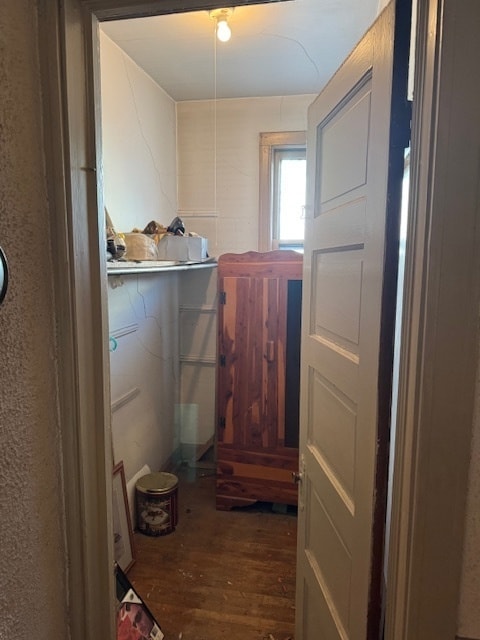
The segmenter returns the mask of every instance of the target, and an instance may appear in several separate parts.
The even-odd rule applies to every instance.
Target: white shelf
[[[166,260],[162,261],[117,261],[107,262],[107,276],[154,273],[162,273],[176,271],[183,271],[217,267],[217,263],[215,258],[209,258],[200,262],[186,262],[170,261]]]

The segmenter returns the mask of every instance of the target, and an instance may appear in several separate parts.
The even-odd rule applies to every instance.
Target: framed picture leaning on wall
[[[113,468],[113,489],[112,506],[113,520],[114,542],[114,553],[115,561],[125,573],[129,570],[135,561],[135,555],[133,539],[133,533],[130,518],[130,513],[128,505],[123,460]]]

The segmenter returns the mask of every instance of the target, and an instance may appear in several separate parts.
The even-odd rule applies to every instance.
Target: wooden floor
[[[128,577],[157,620],[167,640],[293,640],[294,626],[296,531],[297,517],[291,506],[286,513],[273,512],[271,504],[257,505],[240,510],[215,511],[215,490],[213,470],[184,467],[177,474],[179,478],[179,517],[176,532],[157,538],[135,533],[136,562],[128,573]]]

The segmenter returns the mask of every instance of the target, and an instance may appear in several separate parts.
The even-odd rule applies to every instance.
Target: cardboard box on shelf
[[[124,256],[126,260],[133,261],[149,261],[157,259],[157,247],[153,238],[142,233],[132,232],[123,234],[125,242],[126,250]]]
[[[208,242],[206,238],[195,236],[183,236],[165,235],[159,242],[157,246],[157,254],[159,260],[177,260],[182,262],[199,261],[205,260],[208,256],[207,251]]]

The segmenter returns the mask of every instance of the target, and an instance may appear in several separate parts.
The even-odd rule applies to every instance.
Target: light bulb
[[[231,34],[231,30],[227,22],[226,18],[218,19],[217,26],[217,36],[218,40],[222,42],[226,42],[230,40]]]

